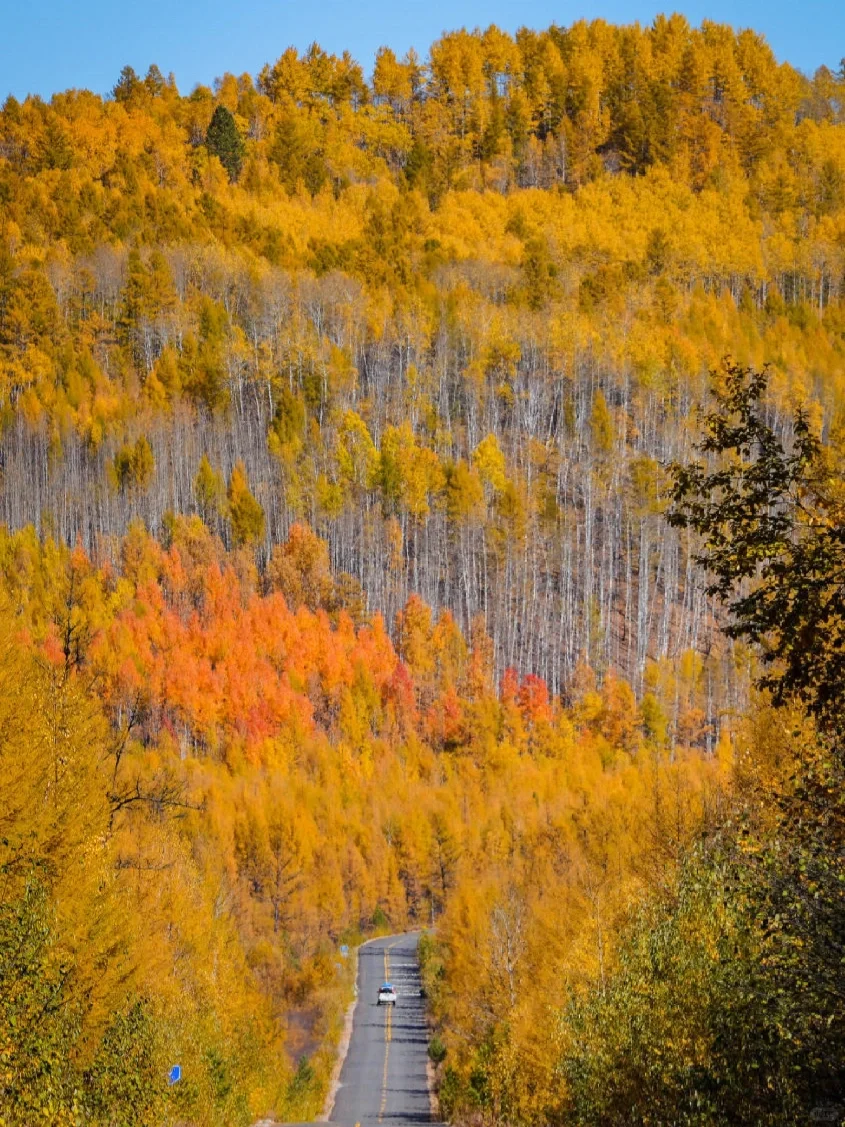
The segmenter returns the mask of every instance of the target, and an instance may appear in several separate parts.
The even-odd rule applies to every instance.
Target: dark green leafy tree
[[[163,1123],[166,1097],[165,1059],[152,1015],[141,1001],[131,1003],[125,1012],[113,1016],[99,1043],[93,1059],[86,1067],[79,1047],[89,998],[81,987],[76,964],[56,940],[55,913],[42,872],[33,870],[17,888],[14,862],[0,864],[0,1123],[5,1127],[27,1127],[34,1123],[111,1125],[130,1121],[148,1127]]]
[[[132,1108],[132,1123],[151,1127],[164,1122],[166,1060],[156,1035],[155,1020],[144,1002],[136,1001],[125,1012],[114,1015],[102,1038],[95,1058],[86,1074],[86,1110],[93,1123],[119,1123]]]
[[[743,819],[687,859],[675,893],[646,904],[622,943],[617,968],[603,989],[574,996],[563,1018],[567,1047],[562,1057],[563,1103],[552,1119],[561,1124],[707,1124],[746,1123],[784,1126],[805,1122],[836,1104],[843,1085],[842,952],[834,932],[842,923],[842,892],[827,878],[818,902],[812,905],[812,879],[820,875],[818,826],[791,835],[782,822],[769,838]]]
[[[226,170],[232,183],[237,180],[241,170],[243,161],[243,142],[232,114],[223,104],[217,104],[206,134],[206,145],[210,154],[216,156]]]
[[[76,1107],[79,1096],[79,1084],[69,1060],[79,1029],[79,1007],[73,1004],[73,967],[63,960],[52,944],[50,903],[44,884],[35,873],[27,881],[25,887],[10,895],[10,866],[0,867],[0,1121],[14,1125],[39,1121],[71,1122],[60,1117],[62,1113]]]
[[[698,448],[706,458],[673,467],[672,507],[667,519],[673,526],[692,528],[701,538],[696,561],[712,576],[708,591],[727,604],[731,617],[724,630],[729,637],[743,639],[758,648],[766,669],[759,682],[778,706],[793,698],[812,714],[823,730],[840,739],[845,733],[845,717],[841,705],[845,671],[845,521],[828,452],[813,433],[806,412],[799,408],[793,415],[791,448],[787,450],[767,421],[764,400],[768,375],[727,362],[714,391],[715,406],[705,417],[705,435]]]

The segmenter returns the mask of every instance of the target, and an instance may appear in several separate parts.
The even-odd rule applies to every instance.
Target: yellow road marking
[[[392,1016],[393,1004],[387,1006],[385,1026],[385,1050],[381,1101],[378,1122],[382,1123],[385,1115],[387,1100],[387,1091],[389,1056],[389,1049],[392,1038]],[[384,982],[390,982],[390,951],[396,943],[384,948]]]
[[[380,1124],[383,1120],[386,1108],[387,1098],[387,1085],[389,1057],[389,1043],[386,1041],[385,1050],[381,1102],[378,1120]]]

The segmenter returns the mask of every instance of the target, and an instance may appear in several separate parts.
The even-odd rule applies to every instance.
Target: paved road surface
[[[358,997],[349,1049],[340,1076],[340,1082],[330,1122],[352,1127],[357,1123],[362,1127],[428,1124],[432,1122],[426,1072],[428,1040],[423,1000],[420,996],[420,977],[416,951],[419,935],[412,934],[373,941],[359,949]],[[384,980],[392,982],[397,992],[396,1006],[377,1006],[378,988]]]

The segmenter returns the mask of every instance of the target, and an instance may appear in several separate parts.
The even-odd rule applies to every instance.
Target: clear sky
[[[165,74],[173,72],[183,93],[199,82],[208,83],[226,71],[255,73],[291,44],[303,50],[314,40],[333,53],[348,48],[369,75],[376,47],[385,44],[402,53],[413,45],[422,56],[441,31],[494,24],[512,32],[520,26],[543,28],[554,22],[565,26],[579,18],[603,18],[609,21],[650,23],[656,13],[675,8],[641,0],[556,0],[341,0],[115,0],[0,0],[0,99],[10,92],[20,98],[31,92],[47,97],[55,91],[77,86],[104,93],[112,88],[122,66],[128,63],[141,73],[154,61]],[[675,6],[697,25],[704,17],[763,32],[778,57],[810,73],[823,63],[835,69],[845,54],[845,0],[690,0]]]

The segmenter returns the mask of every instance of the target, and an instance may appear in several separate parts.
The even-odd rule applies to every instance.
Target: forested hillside
[[[564,711],[539,678],[509,673],[496,684],[492,642],[478,621],[468,642],[445,611],[436,620],[418,599],[410,600],[398,623],[405,661],[400,661],[379,616],[357,627],[346,611],[293,609],[277,589],[261,595],[257,570],[246,554],[232,556],[195,516],[169,523],[166,547],[135,524],[119,547],[117,566],[38,539],[33,530],[0,537],[0,1039],[2,1123],[115,1123],[131,1105],[134,1122],[248,1123],[269,1110],[290,1121],[320,1111],[331,1042],[351,982],[337,950],[371,928],[430,925],[453,899],[481,921],[504,880],[531,872],[545,919],[588,976],[610,919],[644,882],[645,868],[677,853],[700,817],[713,817],[729,770],[730,745],[709,759],[688,744],[698,733],[695,670],[684,681],[657,683],[639,708],[629,685],[609,675],[600,690],[584,667],[574,707]],[[325,545],[298,525],[270,568],[304,593],[335,590]],[[686,744],[668,746],[666,711],[681,688],[693,718]],[[171,1063],[181,1062],[186,1081],[168,1093],[164,1078]]]
[[[499,672],[510,664],[565,689],[579,660],[623,671],[639,689],[646,660],[710,646],[709,607],[689,563],[687,543],[660,525],[661,463],[684,450],[691,411],[707,373],[727,352],[744,362],[775,364],[775,401],[816,396],[832,412],[841,394],[844,170],[843,77],[821,69],[812,82],[776,60],[759,36],[671,17],[647,29],[581,23],[540,33],[454,32],[433,45],[427,60],[380,51],[369,83],[351,58],[288,50],[256,77],[228,75],[183,97],[153,66],[143,80],[127,68],[106,100],[83,91],[5,104],[0,121],[0,331],[4,464],[0,514],[12,529],[28,525],[93,551],[139,516],[157,533],[167,511],[197,512],[230,543],[254,541],[262,564],[296,520],[305,520],[329,543],[332,565],[362,584],[367,608],[392,620],[411,592],[450,610],[465,631],[479,610],[487,616]],[[239,460],[265,519],[248,528],[226,521],[224,496]],[[713,676],[708,719],[740,702],[724,668]]]
[[[638,824],[651,848],[628,853],[640,883],[620,884],[611,855],[595,845],[612,841],[602,814],[588,817],[594,864],[587,869],[588,939],[584,947],[546,914],[559,884],[539,883],[517,863],[500,873],[487,912],[475,913],[476,890],[451,898],[438,925],[436,940],[424,942],[426,977],[442,1039],[435,1042],[442,1105],[448,1120],[596,1127],[612,1124],[757,1124],[783,1127],[802,1122],[845,1123],[845,1027],[843,1023],[845,906],[845,722],[841,707],[845,652],[843,463],[841,447],[823,444],[803,407],[792,413],[790,442],[781,444],[768,421],[767,375],[728,364],[716,380],[694,459],[672,467],[670,522],[698,533],[697,560],[722,608],[725,633],[750,643],[761,659],[754,706],[734,722],[732,752],[717,802],[686,806],[686,838],[667,838],[652,817],[677,818],[661,789],[653,795],[652,815]]]
[[[805,76],[777,60],[757,34],[671,16],[644,28],[584,22],[545,31],[446,33],[425,56],[379,51],[370,76],[350,56],[288,50],[256,76],[228,74],[185,95],[153,65],[143,78],[126,67],[106,98],[82,90],[4,103],[0,116],[0,1125],[144,1123],[249,1124],[264,1114],[295,1121],[319,1112],[352,975],[338,949],[375,930],[438,925],[424,949],[443,1109],[455,1121],[510,1124],[794,1122],[841,1082],[842,961],[841,808],[841,498],[845,356],[845,70]],[[700,408],[715,393],[702,453]],[[179,1061],[184,1080],[169,1089],[166,1070]]]

